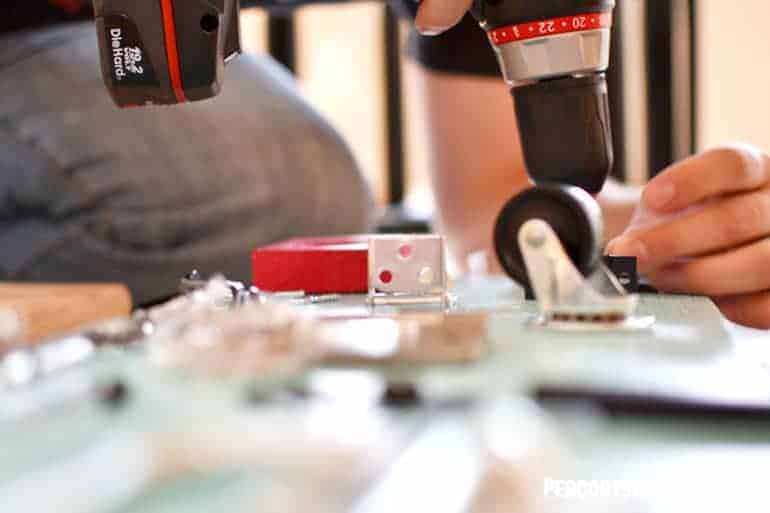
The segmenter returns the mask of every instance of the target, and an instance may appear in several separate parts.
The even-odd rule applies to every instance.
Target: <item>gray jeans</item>
[[[336,133],[298,95],[290,75],[267,57],[245,55],[228,66],[223,94],[212,101],[176,107],[119,110],[113,106],[101,82],[95,32],[91,24],[78,24],[0,37],[0,278],[22,281],[120,281],[130,286],[136,303],[144,303],[174,292],[178,278],[193,267],[205,274],[220,271],[236,279],[248,279],[252,248],[289,237],[359,232],[368,229],[372,199],[347,147]]]

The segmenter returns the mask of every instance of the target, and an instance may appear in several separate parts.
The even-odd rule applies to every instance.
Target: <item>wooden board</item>
[[[19,316],[21,331],[17,336],[18,341],[33,343],[45,338],[69,332],[100,321],[129,314],[132,306],[131,296],[127,288],[119,284],[28,284],[0,282],[0,309],[6,309],[15,313]]]

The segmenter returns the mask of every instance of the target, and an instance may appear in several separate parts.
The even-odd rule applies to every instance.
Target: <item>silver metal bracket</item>
[[[523,224],[518,234],[519,244],[541,315],[538,324],[565,329],[587,329],[606,328],[637,329],[649,327],[655,320],[651,317],[633,317],[639,300],[638,295],[628,293],[614,275],[602,263],[592,275],[585,277],[575,266],[551,226],[543,220],[533,219]]]
[[[449,304],[451,299],[447,291],[447,277],[446,273],[444,241],[441,236],[404,234],[405,235],[382,235],[374,236],[369,239],[368,256],[368,289],[367,302],[371,305],[436,305],[446,308]]]

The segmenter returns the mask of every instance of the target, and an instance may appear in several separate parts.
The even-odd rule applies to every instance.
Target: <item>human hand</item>
[[[460,21],[467,11],[469,10],[473,0],[422,0],[415,20],[415,25],[418,31],[424,35],[436,35],[450,28]]]
[[[728,319],[744,325],[770,330],[770,157],[756,148],[742,145],[711,150],[675,164],[649,182],[644,191],[636,216],[624,234],[608,244],[608,254],[638,257],[640,268],[659,290],[710,296]]]

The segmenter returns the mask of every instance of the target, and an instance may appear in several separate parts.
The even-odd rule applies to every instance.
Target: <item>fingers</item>
[[[418,31],[425,35],[436,35],[450,28],[458,23],[471,6],[472,0],[422,0],[415,21],[415,25]]]
[[[654,285],[664,292],[682,292],[712,297],[725,316],[732,321],[757,328],[770,329],[770,274],[766,270],[770,258],[770,157],[748,146],[735,146],[707,152],[673,165],[649,183],[642,196],[640,212],[647,215],[634,220],[631,227],[607,248],[612,255],[638,256],[640,269],[648,275]],[[642,223],[644,217],[652,222]]]
[[[658,212],[674,212],[696,204],[708,198],[755,189],[767,183],[770,178],[770,165],[766,156],[758,149],[745,145],[736,145],[708,151],[675,164],[649,182],[643,195],[642,202],[645,207]]]
[[[659,289],[666,292],[682,292],[713,297],[753,293],[770,289],[770,274],[766,270],[770,257],[770,239],[764,239],[727,253],[699,258],[686,262],[675,264],[658,269],[651,270],[648,274],[649,279]]]
[[[702,208],[650,227],[633,229],[614,241],[608,249],[613,255],[638,257],[640,268],[645,271],[671,262],[684,257],[692,257],[729,249],[757,240],[770,234],[770,190],[763,189],[758,191],[730,197],[715,201]]]
[[[753,294],[714,299],[715,304],[728,319],[738,324],[759,329],[770,329],[770,290]]]

